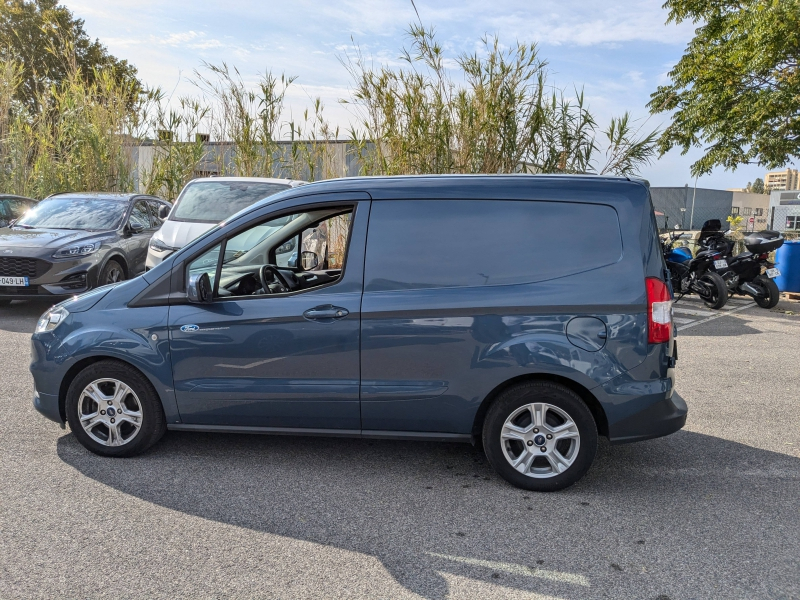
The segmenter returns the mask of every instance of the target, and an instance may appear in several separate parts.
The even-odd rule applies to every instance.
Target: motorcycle
[[[719,274],[709,268],[713,266],[714,260],[722,260],[722,254],[715,250],[704,249],[699,252],[693,257],[690,249],[683,247],[674,247],[676,241],[680,234],[669,234],[669,239],[662,242],[662,248],[671,280],[673,292],[678,300],[688,293],[696,293],[710,309],[721,309],[728,300],[728,289],[724,280]]]
[[[733,256],[734,241],[727,239],[721,231],[721,224],[717,219],[705,223],[701,233],[700,246],[709,251],[722,253],[725,259],[717,262],[709,268],[721,275],[726,284],[729,295],[751,296],[761,308],[772,308],[778,304],[781,293],[773,279],[781,273],[769,259],[769,253],[782,246],[785,238],[778,232],[766,230],[749,234],[743,240],[747,251]]]

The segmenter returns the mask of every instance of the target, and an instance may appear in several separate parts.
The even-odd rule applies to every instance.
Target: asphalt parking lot
[[[763,310],[748,303],[733,303],[723,317],[689,313],[706,309],[684,299],[679,343],[678,390],[691,409],[685,430],[665,438],[624,446],[601,445],[595,465],[578,485],[557,494],[533,494],[510,487],[491,471],[482,453],[468,445],[382,441],[170,433],[147,455],[131,459],[104,459],[86,452],[70,434],[37,414],[31,404],[32,380],[28,371],[30,332],[47,305],[17,302],[0,310],[0,598],[342,598],[365,597],[394,598],[800,598],[800,316]],[[798,312],[793,304],[782,304],[784,311]]]

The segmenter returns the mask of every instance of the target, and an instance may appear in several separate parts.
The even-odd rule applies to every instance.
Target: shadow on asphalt
[[[623,446],[601,445],[595,465],[583,480],[566,491],[541,495],[512,488],[492,472],[482,452],[470,445],[169,432],[151,452],[133,459],[105,459],[87,452],[69,433],[58,440],[57,455],[85,477],[150,503],[206,519],[376,556],[401,585],[426,598],[446,598],[449,589],[441,572],[486,580],[512,588],[563,597],[588,597],[613,593],[630,576],[631,585],[641,585],[639,565],[671,574],[688,587],[712,573],[723,590],[749,581],[754,585],[775,568],[796,550],[795,528],[783,526],[796,520],[800,459],[701,434],[683,431],[665,438]],[[666,583],[659,598],[675,597]],[[717,554],[723,547],[726,559],[721,567]],[[763,589],[768,597],[782,591]]]
[[[744,311],[723,316],[708,322],[700,324],[678,332],[678,340],[682,337],[734,337],[764,333],[763,329],[751,326],[752,321],[751,317],[757,317],[774,321],[792,321],[800,322],[800,318],[795,316],[772,312],[766,309],[762,309],[754,306]]]

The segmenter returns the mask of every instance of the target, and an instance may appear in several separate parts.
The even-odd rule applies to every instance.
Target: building
[[[745,192],[733,191],[731,211],[732,216],[740,215],[743,219],[743,224],[746,231],[759,231],[767,228],[768,224],[770,200],[770,195],[766,194],[758,194]]]
[[[734,195],[731,191],[689,187],[687,183],[684,187],[651,187],[651,196],[656,213],[658,228],[663,229],[696,230],[701,228],[704,222],[711,219],[718,219],[725,225],[727,217],[731,215]]]
[[[800,191],[777,191],[771,192],[770,197],[769,225],[768,228],[786,233],[800,233]]]
[[[764,183],[766,192],[776,191],[795,190],[800,189],[800,171],[793,169],[785,169],[787,170],[768,172],[765,176]]]

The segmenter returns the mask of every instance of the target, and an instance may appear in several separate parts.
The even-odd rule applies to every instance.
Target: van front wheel
[[[538,381],[516,385],[503,392],[489,408],[483,428],[483,444],[488,460],[499,474],[510,483],[523,489],[545,492],[561,490],[574,484],[588,471],[595,457],[597,446],[597,428],[591,412],[579,396],[566,387],[550,382]]]
[[[147,378],[131,366],[116,360],[104,360],[89,365],[74,378],[67,391],[65,406],[67,419],[73,433],[81,444],[89,450],[103,456],[126,457],[142,453],[158,441],[167,429],[163,408],[155,390]]]

